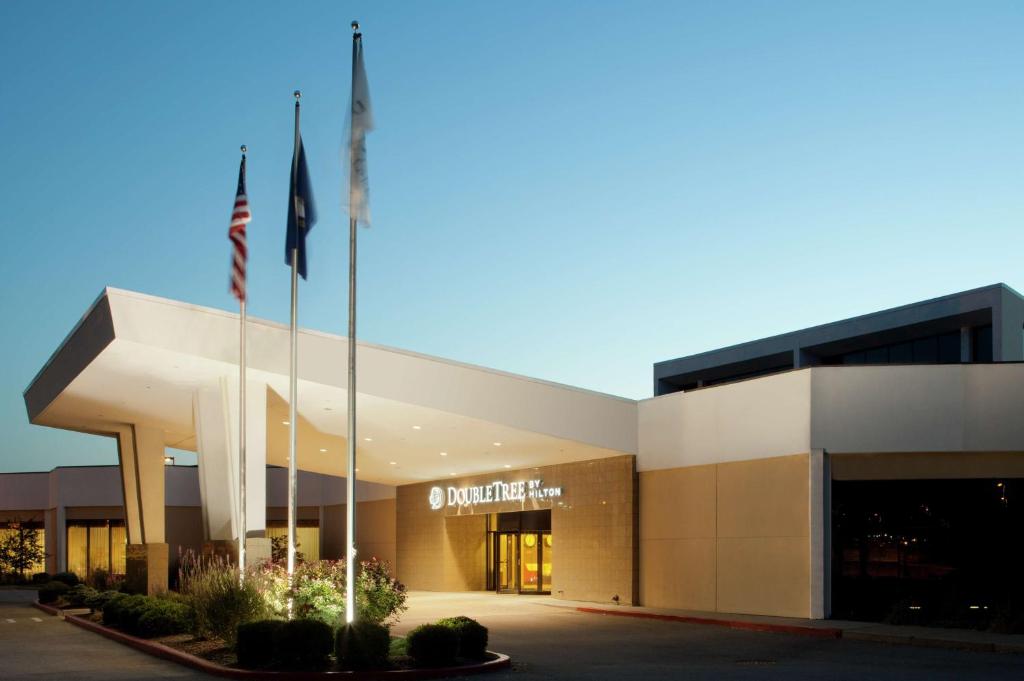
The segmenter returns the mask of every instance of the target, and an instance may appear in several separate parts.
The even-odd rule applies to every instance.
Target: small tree
[[[45,559],[46,554],[40,542],[37,529],[28,527],[24,522],[17,520],[8,524],[8,530],[0,543],[0,571],[19,574],[24,577],[27,571],[35,565]]]

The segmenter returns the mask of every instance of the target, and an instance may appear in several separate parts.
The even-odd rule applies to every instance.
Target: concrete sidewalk
[[[823,620],[719,613],[633,606],[600,605],[588,602],[563,600],[548,597],[536,602],[547,606],[565,608],[595,615],[633,617],[726,627],[730,628],[867,641],[887,644],[1024,654],[1024,635],[1001,634],[974,630],[902,625],[842,620]]]

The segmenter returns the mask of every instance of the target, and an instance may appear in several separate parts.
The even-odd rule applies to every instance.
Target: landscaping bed
[[[223,560],[190,558],[179,576],[179,590],[152,596],[134,595],[82,585],[48,584],[40,589],[39,608],[57,614],[62,608],[67,621],[143,651],[214,674],[235,678],[316,678],[326,674],[357,678],[434,678],[475,673],[509,667],[509,657],[487,651],[488,629],[468,617],[452,617],[414,628],[405,638],[390,636],[390,627],[405,609],[405,587],[389,577],[389,566],[375,561],[362,563],[357,579],[357,623],[346,624],[344,610],[344,563],[324,560],[305,564],[289,579],[278,566],[269,564],[242,574]]]

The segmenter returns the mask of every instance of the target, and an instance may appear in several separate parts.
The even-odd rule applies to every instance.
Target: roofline
[[[457,367],[481,371],[500,376],[528,381],[535,383],[613,399],[630,404],[637,404],[635,399],[514,373],[470,363],[357,339],[356,346],[375,349]],[[239,314],[216,308],[199,305],[124,289],[120,289],[107,286],[86,313],[86,317],[103,297],[113,294],[133,298],[233,319],[239,319]],[[299,327],[298,331],[309,335],[347,342],[347,336],[331,333],[309,328]],[[249,316],[246,322],[285,331],[289,330],[289,325],[262,318]],[[85,317],[74,328],[81,325]],[[71,334],[65,338],[65,344]]]
[[[884,314],[896,313],[970,295],[993,291],[1006,291],[1024,301],[1024,296],[1005,283],[997,283],[916,302],[854,316],[840,320],[808,327],[731,345],[725,346],[661,361],[655,362],[653,366],[655,371],[661,366],[677,362],[681,360],[694,360],[727,351],[731,351],[760,344],[778,340],[799,334],[823,330],[831,328]]]

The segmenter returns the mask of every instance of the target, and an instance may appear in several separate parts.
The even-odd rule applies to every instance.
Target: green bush
[[[38,593],[38,601],[45,604],[54,603],[69,591],[70,587],[66,583],[59,581],[52,581],[39,588]]]
[[[70,587],[77,585],[80,581],[77,575],[72,572],[60,572],[53,575],[53,581],[61,582]]]
[[[85,606],[90,608],[95,611],[99,611],[104,610],[108,603],[116,598],[125,595],[117,591],[101,591],[90,597],[85,599]]]
[[[407,636],[407,652],[414,659],[417,666],[424,667],[437,667],[450,666],[455,663],[458,652],[459,641],[458,636],[454,629],[438,624],[424,624],[413,629]]]
[[[299,669],[316,669],[325,666],[334,644],[333,628],[320,620],[310,619],[297,619],[285,622],[278,631],[275,645],[277,657],[285,667]]]
[[[269,619],[240,624],[237,629],[235,648],[238,658],[239,665],[246,668],[257,668],[269,666],[275,662],[277,639],[284,624],[284,620]]]
[[[344,625],[337,630],[335,653],[339,666],[343,669],[381,669],[387,666],[390,647],[390,630],[385,626],[374,622],[361,620],[353,624]]]
[[[185,603],[162,599],[148,598],[142,609],[135,631],[140,637],[149,638],[184,633],[191,628],[192,615],[191,608]]]
[[[53,580],[50,574],[45,572],[40,572],[38,573],[34,573],[31,578],[31,583],[36,584],[45,584]]]
[[[404,585],[391,577],[390,563],[373,558],[371,560],[361,562],[356,581],[356,602],[359,621],[367,620],[378,623],[388,623],[397,620],[398,616],[407,609],[406,602],[407,595]]]
[[[465,658],[477,660],[483,659],[487,655],[488,629],[472,619],[464,616],[440,619],[437,624],[453,629],[456,633],[458,638],[458,655]]]
[[[139,622],[142,616],[148,608],[149,604],[149,597],[139,594],[135,594],[127,597],[120,602],[116,626],[128,633],[134,634],[138,632]]]
[[[118,626],[121,610],[123,606],[130,597],[129,594],[119,593],[106,601],[102,608],[102,623],[107,626]]]
[[[181,593],[190,600],[194,613],[193,633],[200,636],[221,638],[229,645],[233,645],[239,624],[267,618],[271,613],[261,593],[261,580],[254,575],[240,581],[238,569],[222,556],[200,557],[189,551],[183,558],[179,572],[179,586]]]
[[[69,606],[78,608],[86,606],[89,599],[98,595],[98,593],[95,589],[84,584],[78,584],[70,589],[63,597]]]

